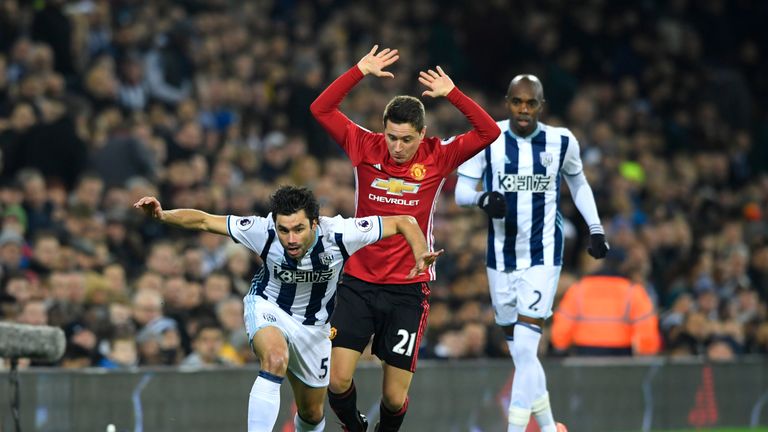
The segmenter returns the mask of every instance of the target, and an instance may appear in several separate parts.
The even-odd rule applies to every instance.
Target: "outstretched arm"
[[[438,256],[442,254],[443,250],[431,252],[428,249],[425,237],[415,218],[411,216],[400,215],[402,216],[394,216],[382,217],[382,238],[386,238],[398,234],[404,235],[406,241],[412,249],[416,263],[415,267],[409,273],[408,278],[413,278],[424,272],[427,268],[434,263]]]
[[[365,56],[353,67],[334,81],[310,106],[310,110],[314,117],[326,130],[337,143],[344,147],[347,133],[347,127],[353,122],[339,110],[339,106],[346,95],[365,75],[372,74],[379,77],[394,77],[393,73],[383,70],[399,59],[398,51],[387,48],[376,54],[379,45],[375,45],[369,53]]]
[[[133,204],[134,208],[143,210],[146,215],[163,223],[191,230],[205,231],[222,235],[228,235],[227,226],[227,216],[212,215],[202,211],[193,209],[185,209],[163,210],[158,199],[154,197],[144,197]]]

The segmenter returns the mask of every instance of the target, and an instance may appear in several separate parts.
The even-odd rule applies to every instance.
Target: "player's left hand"
[[[445,96],[452,91],[455,85],[448,75],[444,72],[440,66],[436,66],[436,70],[429,69],[427,72],[421,71],[418,80],[430,89],[423,92],[421,96],[429,96],[434,98],[438,97]]]
[[[605,238],[605,234],[590,234],[590,245],[587,250],[592,257],[596,259],[601,259],[605,258],[607,254],[610,249],[609,245]]]
[[[440,249],[440,250],[432,252],[428,251],[424,253],[416,260],[416,264],[412,270],[409,273],[407,277],[409,279],[415,278],[419,275],[423,274],[426,269],[433,264],[436,260],[444,251],[444,249]]]

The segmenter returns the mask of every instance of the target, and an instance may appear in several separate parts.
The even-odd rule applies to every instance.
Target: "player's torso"
[[[560,175],[569,143],[568,134],[564,134],[562,128],[553,128],[540,123],[537,131],[527,137],[519,137],[512,133],[506,123],[500,122],[502,134],[483,154],[485,166],[482,180],[485,188],[503,192],[507,205],[507,216],[503,219],[493,219],[489,237],[488,265],[501,271],[541,264],[561,265],[563,235],[561,219],[558,212],[558,201],[561,179]]]
[[[432,236],[433,214],[437,199],[446,179],[444,170],[441,166],[440,153],[433,151],[435,143],[422,142],[420,148],[412,160],[402,165],[394,164],[388,157],[385,144],[382,152],[373,152],[355,167],[356,185],[356,217],[375,215],[410,215],[415,217],[427,240],[428,246],[432,248],[434,242]],[[432,280],[435,276],[434,268],[430,268],[427,274],[414,280],[404,278],[414,264],[413,254],[402,236],[394,236],[362,249],[350,258],[344,271],[361,279],[374,283],[394,283],[401,284]]]
[[[249,294],[265,297],[305,324],[320,324],[326,321],[330,313],[326,308],[334,296],[340,274],[344,265],[344,256],[333,238],[334,233],[318,228],[318,235],[314,244],[301,259],[296,260],[287,255],[276,236],[270,246],[263,268],[255,277]]]
[[[528,137],[519,137],[513,134],[507,127],[500,136],[484,153],[486,164],[484,183],[490,181],[493,190],[523,194],[543,193],[548,200],[555,199],[559,188],[559,176],[565,155],[567,145],[560,134],[556,133],[546,125],[540,124],[539,131]]]
[[[416,217],[423,229],[427,223],[436,198],[445,180],[445,175],[440,166],[439,154],[432,152],[422,143],[426,148],[420,148],[412,160],[400,165],[393,163],[386,153],[377,157],[368,157],[354,168],[357,185],[357,217],[376,215],[398,215],[407,214]]]

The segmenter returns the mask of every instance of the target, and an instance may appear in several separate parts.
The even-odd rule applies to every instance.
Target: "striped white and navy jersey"
[[[536,130],[528,137],[517,137],[510,129],[509,120],[497,122],[502,132],[494,143],[460,166],[458,170],[459,175],[482,181],[483,191],[498,191],[504,193],[507,206],[506,216],[502,219],[490,219],[487,252],[487,267],[502,271],[511,271],[537,265],[562,265],[563,245],[564,240],[562,217],[558,209],[562,174],[575,175],[582,171],[579,145],[573,134],[566,128],[549,126],[539,122]]]
[[[250,289],[243,301],[247,304],[257,296],[271,301],[301,323],[307,325],[322,325],[327,322],[333,311],[338,280],[344,265],[349,256],[364,247],[380,240],[382,235],[382,220],[378,215],[362,218],[320,217],[315,242],[299,261],[287,255],[277,236],[277,230],[270,214],[266,217],[251,216],[247,217],[228,216],[227,221],[228,232],[233,239],[260,255],[264,264],[261,271],[254,276]]]

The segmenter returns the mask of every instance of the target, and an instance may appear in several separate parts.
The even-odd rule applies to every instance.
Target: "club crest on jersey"
[[[377,178],[372,182],[371,187],[386,191],[388,195],[403,196],[404,193],[416,194],[421,184],[417,183],[405,182],[404,180],[397,178],[390,178],[386,180]]]
[[[253,226],[253,218],[249,217],[245,217],[247,218],[241,218],[237,223],[237,227],[242,231],[246,231]]]
[[[554,156],[552,153],[543,152],[539,153],[539,154],[541,166],[547,167],[552,164],[554,160]]]
[[[357,219],[355,223],[357,229],[361,231],[362,232],[367,232],[371,230],[373,226],[373,224],[367,219]]]
[[[426,174],[426,168],[424,164],[418,163],[414,163],[410,168],[410,174],[412,178],[419,181],[424,179]]]
[[[331,252],[322,252],[318,254],[321,263],[325,265],[331,265],[333,261],[333,256]]]

